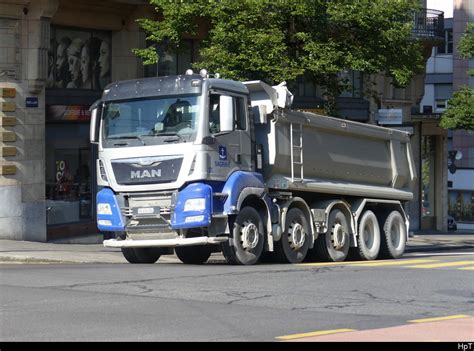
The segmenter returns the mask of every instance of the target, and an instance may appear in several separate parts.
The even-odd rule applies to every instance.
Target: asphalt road
[[[300,265],[262,264],[248,267],[230,266],[216,262],[200,266],[164,262],[151,265],[111,264],[4,264],[0,266],[0,341],[279,341],[278,337],[317,331],[354,329],[365,330],[406,325],[410,320],[453,315],[474,315],[473,255],[465,251],[424,254],[413,253],[391,263],[384,262]]]

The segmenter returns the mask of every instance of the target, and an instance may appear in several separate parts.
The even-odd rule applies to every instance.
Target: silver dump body
[[[270,189],[315,192],[319,193],[389,199],[404,201],[413,199],[413,187],[416,180],[416,173],[411,149],[409,133],[397,130],[305,112],[295,111],[273,105],[272,112],[263,118],[257,115],[256,136],[256,143],[263,145],[263,167],[265,180]],[[268,111],[270,107],[260,108],[258,102],[253,106],[257,114]],[[250,94],[258,90],[255,86],[250,85]]]

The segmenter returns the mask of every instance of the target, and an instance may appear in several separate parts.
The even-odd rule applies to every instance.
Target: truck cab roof
[[[107,101],[124,100],[159,96],[182,95],[188,95],[201,94],[204,81],[208,81],[209,88],[240,93],[244,94],[248,94],[249,92],[246,86],[240,82],[223,79],[211,78],[204,78],[196,74],[190,75],[180,75],[156,77],[128,80],[114,82],[108,85],[104,90],[102,97],[102,101]]]

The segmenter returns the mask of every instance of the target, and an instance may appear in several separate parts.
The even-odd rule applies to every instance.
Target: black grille
[[[158,184],[156,183],[172,182],[176,181],[181,167],[183,158],[179,157],[180,158],[172,158],[161,160],[157,160],[145,165],[141,160],[148,158],[138,159],[129,159],[112,161],[112,166],[117,183],[123,185]]]

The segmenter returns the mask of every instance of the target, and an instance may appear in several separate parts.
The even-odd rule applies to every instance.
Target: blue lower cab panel
[[[120,208],[116,197],[113,191],[109,188],[105,188],[98,192],[96,197],[97,203],[97,226],[99,230],[104,231],[124,231],[124,223]]]
[[[171,228],[175,230],[202,227],[206,227],[210,225],[213,211],[212,192],[212,188],[210,185],[202,183],[194,183],[188,185],[178,193],[174,211],[171,218]]]
[[[223,209],[224,213],[232,213],[232,208],[237,206],[238,200],[241,193],[245,188],[259,188],[264,189],[264,184],[262,175],[258,173],[254,172],[236,171],[229,177],[224,186],[222,192],[228,194],[228,196],[224,204]]]

